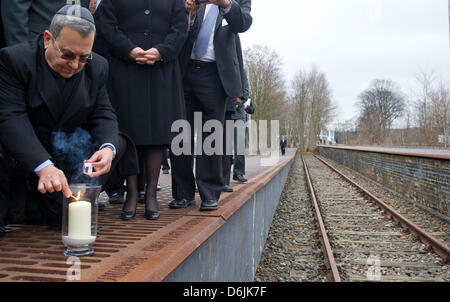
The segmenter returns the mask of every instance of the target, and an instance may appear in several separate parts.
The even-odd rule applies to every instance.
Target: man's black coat
[[[86,65],[71,81],[70,88],[61,92],[44,59],[43,36],[37,38],[28,42],[0,49],[0,142],[9,153],[30,172],[47,160],[52,158],[51,136],[54,131],[72,132],[77,128],[83,128],[90,133],[97,147],[105,143],[111,143],[118,147],[118,130],[117,119],[108,97],[105,84],[108,76],[108,64],[104,58],[94,53],[91,63]]]

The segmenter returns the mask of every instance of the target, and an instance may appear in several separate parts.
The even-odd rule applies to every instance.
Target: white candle
[[[68,225],[68,237],[82,239],[86,239],[91,237],[91,203],[87,201],[80,200],[80,201],[73,202],[69,204]]]

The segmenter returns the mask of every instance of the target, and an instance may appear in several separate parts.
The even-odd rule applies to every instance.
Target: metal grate
[[[66,281],[67,270],[72,265],[66,263],[67,258],[63,253],[65,248],[61,240],[61,233],[42,226],[27,226],[9,226],[6,238],[0,240],[0,281]],[[110,205],[103,211],[99,211],[99,228],[97,240],[93,247],[95,251],[94,255],[82,258],[82,263],[80,267],[82,270],[101,269],[103,262],[114,255],[123,252],[133,244],[149,237],[156,231],[169,225],[187,213],[184,209],[175,211],[168,209],[167,203],[171,201],[170,186],[163,184],[163,189],[158,194],[161,216],[158,221],[150,221],[143,218],[144,212],[144,204],[139,204],[137,210],[137,218],[131,221],[124,221],[119,218],[123,205]]]
[[[251,180],[243,186],[232,181],[235,193],[224,193],[219,203],[219,210],[211,212],[200,212],[198,208],[200,204],[198,195],[196,207],[173,210],[168,208],[168,204],[171,200],[171,175],[160,174],[160,181],[163,189],[158,194],[161,215],[158,221],[150,221],[144,218],[144,204],[138,204],[136,219],[129,221],[120,220],[122,205],[111,205],[99,213],[98,222],[99,228],[97,240],[93,246],[95,253],[91,256],[81,258],[81,281],[129,281],[142,280],[161,281],[194,251],[197,246],[206,240],[224,224],[227,218],[232,215],[258,186],[262,186],[270,169],[261,165],[259,157],[249,157],[246,163],[247,171],[246,176]],[[0,240],[0,282],[11,281],[66,281],[67,271],[73,265],[63,253],[65,248],[61,240],[61,232],[38,226],[9,226],[6,237]],[[285,157],[283,162],[288,162],[293,156]]]

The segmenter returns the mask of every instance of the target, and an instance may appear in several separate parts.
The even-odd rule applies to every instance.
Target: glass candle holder
[[[71,198],[63,197],[62,237],[62,241],[67,248],[64,253],[65,256],[76,256],[78,257],[91,255],[95,252],[90,246],[95,242],[97,234],[98,201],[98,197],[101,191],[101,185],[87,184],[70,184],[69,186],[73,194]]]

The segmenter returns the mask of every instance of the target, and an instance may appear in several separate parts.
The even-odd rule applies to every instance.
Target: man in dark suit
[[[2,16],[5,35],[6,45],[9,46],[28,41],[42,33],[47,29],[55,13],[66,4],[79,4],[87,8],[89,4],[89,0],[2,0]]]
[[[286,142],[285,136],[282,136],[282,139],[280,141],[280,146],[281,152],[283,156],[285,155],[285,151],[287,144],[287,140]]]
[[[226,103],[227,99],[234,99],[242,94],[241,81],[238,58],[236,50],[236,35],[249,29],[252,23],[251,10],[251,0],[211,0],[202,5],[195,4],[195,0],[186,0],[186,8],[191,21],[189,36],[181,55],[180,62],[184,76],[184,87],[187,116],[193,130],[194,112],[202,112],[202,125],[209,120],[216,120],[224,125]],[[206,155],[202,149],[202,153],[196,156],[196,168],[195,181],[191,164],[193,155],[172,156],[172,180],[174,200],[168,206],[172,208],[183,208],[193,203],[195,182],[196,181],[202,202],[200,207],[200,211],[217,209],[221,191],[224,185],[223,180],[223,168],[222,155]],[[208,135],[203,134],[203,139]]]
[[[72,195],[68,183],[71,179],[72,170],[66,157],[62,157],[55,151],[62,146],[54,143],[55,133],[73,134],[82,129],[89,134],[93,142],[89,159],[95,169],[90,178],[100,177],[100,183],[105,184],[109,175],[116,165],[121,166],[127,151],[136,158],[135,152],[119,135],[117,119],[108,97],[106,89],[106,81],[108,77],[108,65],[105,59],[91,51],[95,35],[95,27],[93,17],[87,9],[79,7],[80,17],[67,18],[67,14],[73,6],[65,6],[55,15],[49,29],[43,34],[28,42],[0,49],[0,143],[1,157],[10,177],[12,194],[27,191],[25,219],[25,223],[58,225],[60,223],[62,191],[66,197]],[[4,202],[0,204],[0,226],[7,215],[11,205]],[[126,164],[132,168],[123,173],[137,173],[136,165]],[[17,222],[24,217],[12,217],[8,220]],[[26,182],[28,190],[23,187]]]

